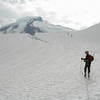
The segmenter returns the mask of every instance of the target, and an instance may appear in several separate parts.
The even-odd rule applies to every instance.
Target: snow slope
[[[0,100],[99,100],[100,98],[100,71],[99,73],[100,68],[99,60],[100,58],[99,54],[100,56],[99,50],[100,52],[100,46],[91,44],[85,44],[84,42],[80,42],[74,39],[74,37],[69,37],[67,34],[63,33],[58,33],[54,32],[56,33],[38,33],[34,36],[33,37],[27,34],[0,34]],[[90,80],[84,79],[82,73],[84,65],[84,63],[81,64],[80,58],[85,56],[84,55],[84,50],[88,48],[87,47],[94,51],[95,51],[95,60],[92,64],[92,69],[91,78]]]
[[[83,42],[86,41],[84,42],[88,42],[92,43],[90,42],[98,44],[97,43],[99,44],[100,40],[100,23],[99,23],[95,25],[83,30],[76,32],[74,32],[76,38],[77,36],[77,39],[82,40]]]

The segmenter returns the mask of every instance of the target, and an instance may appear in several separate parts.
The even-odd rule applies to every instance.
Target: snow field
[[[52,33],[48,36],[45,32],[45,35],[40,34],[37,34],[38,40],[35,38],[29,38],[31,37],[24,34],[9,34],[5,35],[1,34],[0,37],[0,89],[0,100],[89,100],[87,99],[94,100],[99,100],[100,98],[100,82],[99,80],[100,76],[99,69],[100,71],[99,64],[99,47],[97,48],[90,44],[88,45],[87,43],[87,47],[92,47],[95,51],[96,49],[96,62],[93,62],[92,67],[91,79],[90,80],[84,79],[84,78],[81,72],[82,72],[84,65],[84,63],[81,64],[80,58],[85,54],[81,55],[85,49],[85,45],[80,42],[79,43],[74,41],[70,38],[67,37],[63,34]],[[44,40],[47,41],[46,43],[40,40]],[[87,90],[87,85],[88,87],[88,93]],[[81,69],[79,68],[82,67]]]

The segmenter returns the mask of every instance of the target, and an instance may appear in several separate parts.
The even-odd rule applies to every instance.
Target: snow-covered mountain
[[[100,44],[99,46],[100,40],[99,41],[100,33],[100,24],[95,25],[87,29],[79,31],[74,32],[70,29],[55,25],[50,24],[42,19],[41,17],[26,17],[21,19],[16,21],[16,22],[1,28],[1,32],[6,33],[10,33],[8,34],[0,34],[0,100],[100,100],[100,66],[100,52]],[[85,56],[84,51],[88,49],[89,51],[93,52],[94,56],[94,61],[91,66],[91,69],[90,80],[84,78],[83,74],[84,72],[84,62],[82,62],[80,58]],[[69,33],[70,31],[73,36],[71,37],[64,33]],[[33,35],[35,34],[35,36],[31,36],[26,34],[19,34],[21,33],[28,33]],[[39,33],[40,32],[43,32],[43,34]],[[14,34],[9,34],[11,33],[16,33]],[[34,33],[38,32],[37,34]],[[98,40],[99,42],[96,41]]]
[[[85,42],[93,42],[91,43],[96,42],[98,42],[96,43],[100,42],[100,23],[97,24],[92,26],[86,29],[79,31],[73,33],[75,37],[76,37],[80,40],[84,41]]]
[[[44,20],[43,19],[42,17],[26,17],[22,18],[18,20],[14,23],[4,26],[0,28],[0,32],[5,33],[28,33],[32,35],[33,35],[37,32],[40,33],[38,32],[46,33],[50,33],[53,32],[51,33],[65,32],[66,33],[67,32],[68,33],[74,30],[71,30],[73,29],[63,27],[58,25],[55,25],[51,24]]]
[[[0,34],[0,100],[100,100],[100,66],[100,53],[100,45],[95,44],[95,45],[91,44],[87,44],[84,42],[87,36],[92,36],[93,38],[93,35],[98,38],[99,34],[99,25],[94,26],[85,30],[80,31],[75,33],[73,37],[69,37],[65,34],[65,30],[59,26],[54,26],[56,25],[49,24],[39,17],[33,20],[33,17],[30,21],[26,18],[18,20],[17,22],[3,28],[2,27],[2,32],[10,33],[23,32],[27,31],[27,28],[31,26],[32,30],[34,25],[36,32],[39,27],[39,31],[48,32],[50,33],[42,33],[44,34],[37,33],[36,36],[37,38],[34,38],[35,36],[32,36],[28,35],[33,38],[31,38],[29,38],[27,34]],[[86,48],[86,44],[90,51],[90,49],[95,52],[96,56],[94,61],[92,64],[91,69],[90,80],[84,79],[83,74],[84,66],[84,62],[81,62],[80,58],[85,56],[84,55],[84,51]],[[72,40],[76,40],[75,36],[79,38],[78,39],[82,40],[83,38],[83,42],[75,41]],[[92,38],[88,38],[89,42]],[[61,32],[56,32],[58,31],[57,28]]]

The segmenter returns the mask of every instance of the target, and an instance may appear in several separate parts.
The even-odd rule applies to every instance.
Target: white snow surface
[[[94,44],[79,42],[72,37],[71,37],[64,33],[38,33],[33,37],[29,35],[25,34],[0,34],[0,100],[100,100],[100,66],[99,62],[100,56],[100,46],[94,43]],[[90,80],[84,79],[83,74],[82,76],[84,66],[84,62],[81,62],[80,58],[85,56],[84,51],[88,49],[92,52],[90,54],[95,53],[95,60],[92,64],[91,69],[91,76]]]

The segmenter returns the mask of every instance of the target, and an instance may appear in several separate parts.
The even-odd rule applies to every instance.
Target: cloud
[[[32,11],[33,13],[34,16],[34,12],[35,12],[33,8],[31,11],[31,8],[28,9],[28,6],[31,5],[26,2],[28,1],[22,0],[4,0],[6,1],[2,0],[0,2],[0,25],[4,25],[12,22],[21,17],[28,16],[28,15],[31,16],[32,15]]]
[[[52,22],[55,23],[56,23],[57,17],[56,13],[52,11],[45,11],[45,9],[40,8],[42,7],[37,7],[36,10],[38,16],[41,16],[45,19],[52,23]]]
[[[12,21],[21,17],[28,16],[41,16],[43,17],[51,23],[63,25],[65,26],[74,28],[79,29],[80,27],[89,26],[93,24],[93,23],[100,22],[100,14],[99,10],[100,8],[99,3],[100,5],[100,0],[0,0],[0,23],[7,22],[7,23]]]
[[[4,3],[0,3],[0,17],[3,18],[7,18],[5,17],[12,18],[16,16],[16,12],[14,11],[13,10],[11,7]]]
[[[16,10],[13,10],[11,6],[8,4],[4,2],[0,2],[0,24],[2,25],[12,22],[16,17],[17,19],[17,15],[15,11]]]

